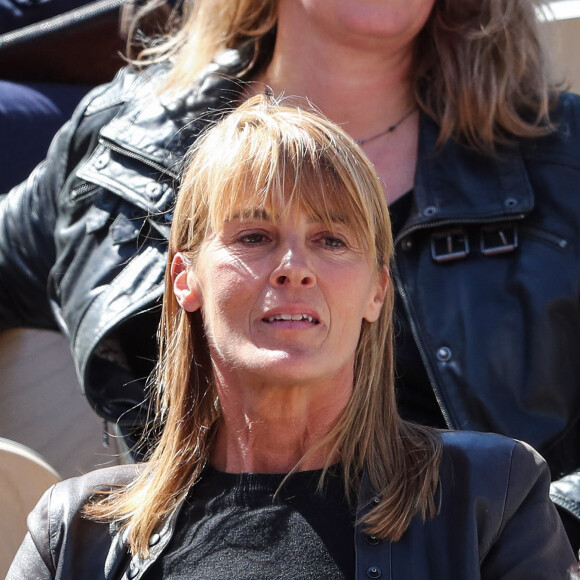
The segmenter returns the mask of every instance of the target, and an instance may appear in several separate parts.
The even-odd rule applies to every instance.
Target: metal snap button
[[[401,242],[401,246],[403,250],[407,251],[411,250],[413,246],[413,242],[411,238],[406,238]]]
[[[156,182],[149,182],[146,186],[146,193],[150,198],[154,198],[158,197],[160,193],[161,193],[163,188],[161,184]]]
[[[374,535],[365,535],[365,539],[366,543],[373,546],[381,543],[381,540],[379,539]]]
[[[151,547],[159,543],[161,537],[159,533],[154,533],[150,538],[148,543],[149,543],[150,548]]]
[[[102,169],[107,165],[109,160],[108,159],[106,155],[101,155],[95,162],[95,167],[98,169]]]
[[[426,217],[430,217],[436,214],[437,212],[437,208],[434,206],[429,206],[424,209],[423,214]]]
[[[507,198],[504,202],[504,205],[505,207],[510,209],[516,207],[518,204],[518,200],[515,198],[509,197],[511,198]]]
[[[443,346],[445,347],[440,347],[437,351],[437,357],[439,361],[443,362],[447,362],[451,359],[452,355],[452,351],[449,347]]]
[[[366,573],[367,577],[374,579],[379,578],[382,576],[382,571],[379,567],[375,566],[372,566],[367,569]]]
[[[130,580],[134,578],[138,575],[140,571],[140,567],[136,564],[132,561],[127,572],[127,576]]]

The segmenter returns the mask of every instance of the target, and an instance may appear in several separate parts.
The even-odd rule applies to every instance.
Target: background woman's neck
[[[262,92],[270,88],[274,96],[305,97],[326,116],[338,124],[356,140],[365,140],[395,124],[415,105],[410,76],[413,54],[412,46],[390,39],[362,39],[358,42],[338,38],[326,33],[307,19],[294,23],[292,14],[286,19],[281,15],[272,59],[267,67],[252,86],[252,92]],[[418,115],[413,114],[394,132],[371,142],[363,147],[368,157],[375,165],[378,174],[384,183],[387,199],[390,203],[412,188],[416,162],[418,125]],[[302,30],[297,36],[295,30]]]
[[[346,130],[356,139],[364,139],[383,125],[387,127],[400,119],[413,103],[413,94],[409,74],[413,57],[411,45],[400,46],[396,40],[360,39],[359,43],[335,37],[323,30],[308,18],[293,22],[297,17],[292,13],[280,16],[273,58],[263,74],[259,77],[257,90],[264,89],[259,84],[268,85],[276,96],[281,94],[306,97],[327,116]],[[297,36],[296,30],[302,31]]]

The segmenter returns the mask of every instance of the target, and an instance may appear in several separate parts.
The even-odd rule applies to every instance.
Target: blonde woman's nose
[[[288,249],[283,256],[279,264],[273,271],[271,277],[271,281],[272,285],[279,286],[286,285],[300,287],[304,286],[308,287],[316,284],[316,277],[314,272],[304,251],[297,249]]]

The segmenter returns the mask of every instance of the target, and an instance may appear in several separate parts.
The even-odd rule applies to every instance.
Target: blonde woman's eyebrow
[[[238,211],[233,214],[229,217],[224,220],[226,223],[235,220],[248,220],[252,219],[264,221],[272,221],[269,213],[266,209],[260,208],[255,208],[253,209],[246,209],[242,211]]]
[[[322,216],[314,215],[308,218],[309,223],[324,223],[328,221],[331,223],[346,224],[349,222],[343,215],[336,214],[332,214],[328,216],[328,220],[321,217]]]

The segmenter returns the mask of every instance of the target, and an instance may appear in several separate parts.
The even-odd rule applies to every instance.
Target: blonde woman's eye
[[[260,245],[266,243],[269,239],[264,233],[256,232],[248,233],[242,235],[238,238],[240,242],[246,245],[251,246]]]
[[[341,239],[335,236],[324,236],[322,239],[324,246],[330,248],[334,249],[338,249],[346,247],[345,242]]]

